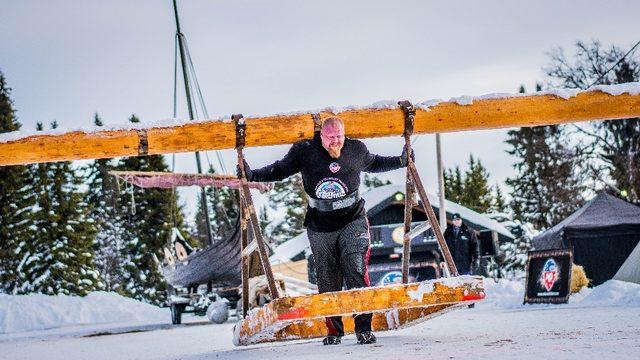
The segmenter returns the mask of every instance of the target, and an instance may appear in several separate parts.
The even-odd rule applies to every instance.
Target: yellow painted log
[[[260,308],[250,311],[246,318],[236,324],[234,340],[235,345],[247,345],[262,342],[319,337],[326,335],[326,330],[323,326],[325,316],[342,316],[346,318],[353,314],[374,313],[373,329],[384,330],[398,328],[415,322],[462,303],[467,304],[485,298],[482,277],[463,276],[455,278],[434,280],[408,284],[397,284],[379,287],[356,289],[346,291],[277,299]],[[345,322],[348,331],[353,331],[353,322],[349,320]]]
[[[202,150],[232,149],[235,145],[235,131],[232,122],[214,121],[204,121],[175,126],[141,130],[101,131],[91,133],[73,132],[60,135],[36,135],[11,141],[0,143],[0,166],[32,163],[153,154],[188,152]],[[417,109],[414,130],[416,134],[544,125],[595,120],[607,120],[640,117],[640,95],[621,94],[612,95],[599,91],[588,91],[567,99],[551,95],[537,95],[507,98],[476,100],[470,105],[460,105],[454,102],[444,102],[433,106],[428,110]],[[261,146],[287,144],[313,136],[313,122],[311,113],[294,115],[280,115],[255,118],[247,118],[247,146]],[[365,109],[340,112],[339,116],[344,119],[347,135],[356,138],[368,138],[401,135],[403,130],[403,112],[399,109]],[[320,113],[321,117],[328,117],[331,113]]]

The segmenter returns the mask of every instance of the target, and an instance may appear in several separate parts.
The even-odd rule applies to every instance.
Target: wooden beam
[[[76,131],[59,135],[35,135],[0,143],[0,166],[44,162],[186,152],[209,150],[230,149],[235,146],[235,128],[231,121],[203,121],[174,126],[152,128],[139,130],[101,131],[86,133]],[[612,95],[599,91],[587,91],[567,99],[551,95],[538,95],[477,100],[468,105],[460,105],[454,102],[442,102],[425,110],[418,108],[415,118],[414,134],[435,133],[555,124],[595,120],[607,120],[640,117],[640,94],[632,95],[628,94]],[[247,118],[247,130],[246,147],[288,144],[313,136],[314,123],[311,113]],[[398,109],[376,109],[348,110],[338,114],[345,121],[346,135],[356,138],[369,138],[402,135],[404,126],[403,111]],[[332,115],[327,112],[319,114],[322,118]]]
[[[419,283],[397,284],[379,287],[373,287],[305,296],[279,298],[260,308],[252,309],[246,318],[236,324],[234,339],[235,345],[246,345],[261,342],[317,337],[326,334],[326,329],[320,326],[328,316],[341,316],[346,317],[354,314],[371,313],[385,314],[382,318],[378,315],[374,315],[376,327],[381,330],[393,329],[415,321],[421,316],[427,316],[451,306],[482,300],[485,296],[482,277],[463,276],[456,278],[431,280]],[[393,316],[387,319],[386,314]]]

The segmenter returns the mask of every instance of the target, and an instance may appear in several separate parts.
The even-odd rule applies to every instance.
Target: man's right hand
[[[244,168],[247,179],[247,181],[252,181],[253,175],[252,171],[248,164],[245,160],[243,160]],[[237,177],[240,178],[241,178],[241,170],[239,165],[237,165],[236,172]]]
[[[400,163],[402,167],[406,167],[408,163],[408,157],[409,159],[408,152],[406,146],[402,148],[404,149],[403,150],[402,153],[400,157]],[[415,162],[415,151],[412,150],[411,152],[411,156],[410,156],[412,161]]]

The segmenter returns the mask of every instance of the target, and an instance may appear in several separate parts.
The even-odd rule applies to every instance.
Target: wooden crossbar
[[[410,241],[419,235],[432,228],[431,223],[430,225],[429,221],[426,221],[421,223],[416,227],[404,235],[404,238],[409,241]]]
[[[110,130],[91,132],[74,131],[58,135],[35,135],[8,141],[0,142],[0,166],[45,162],[174,153],[208,150],[231,149],[235,148],[235,125],[229,121],[201,121],[179,125],[149,128],[137,130]],[[468,105],[461,105],[454,102],[443,102],[426,110],[416,108],[414,134],[434,133],[544,125],[595,120],[607,120],[640,117],[640,94],[632,95],[628,94],[612,95],[596,90],[581,93],[573,97],[565,99],[552,95],[537,95],[478,100]],[[313,137],[314,123],[311,112],[291,115],[280,115],[246,118],[247,130],[246,147],[286,144]],[[345,124],[346,135],[355,138],[369,138],[402,135],[404,128],[404,115],[400,108],[351,110],[339,113]],[[319,116],[324,118],[333,114],[323,111]]]
[[[257,250],[258,246],[257,242],[254,240],[245,247],[242,250],[241,255],[244,257],[249,257],[253,252]]]

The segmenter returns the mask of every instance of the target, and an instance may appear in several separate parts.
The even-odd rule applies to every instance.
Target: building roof
[[[500,234],[511,239],[515,238],[505,227],[485,216],[463,206],[445,199],[445,208],[449,214],[455,213],[459,213],[464,220],[491,230],[494,230]],[[274,249],[274,253],[270,258],[272,263],[286,262],[308,248],[309,242],[306,231],[286,242]],[[398,193],[404,194],[405,190],[404,185],[387,185],[372,189],[362,194],[362,197],[365,201],[365,209],[367,213],[376,206]],[[432,193],[427,193],[431,205],[437,207],[439,203],[438,197]]]

